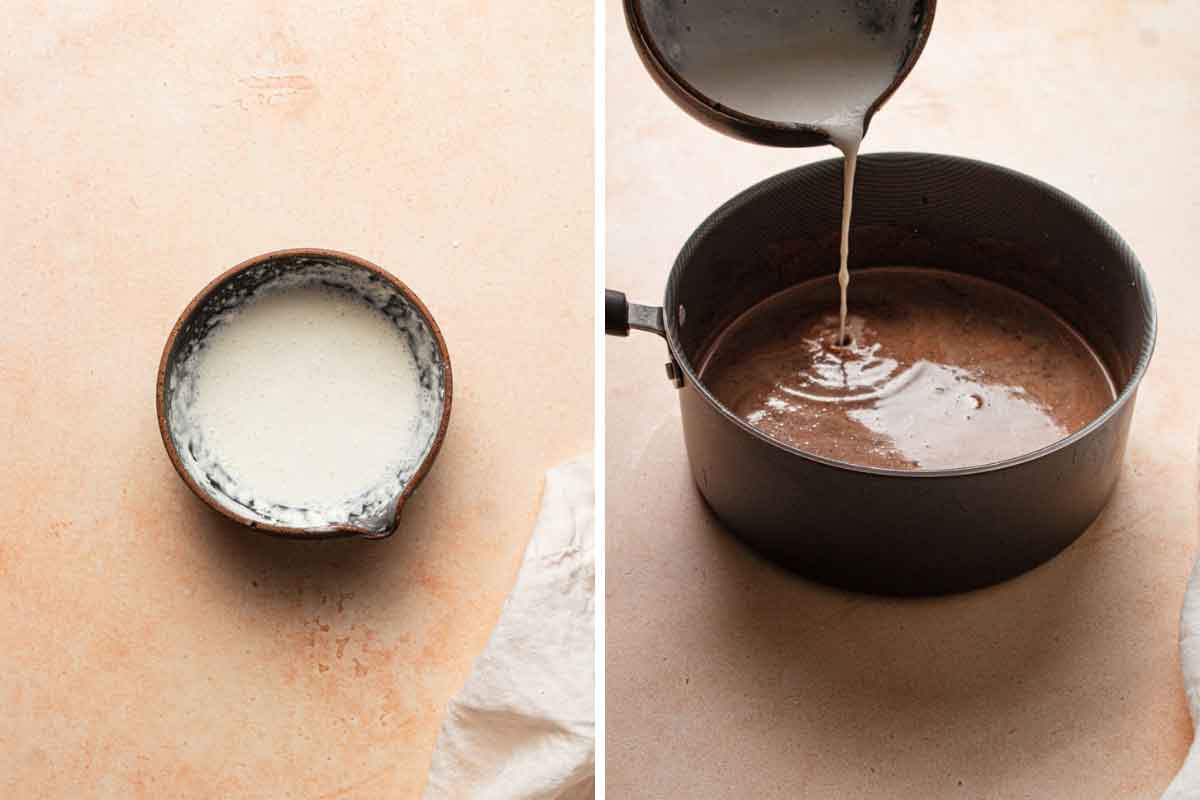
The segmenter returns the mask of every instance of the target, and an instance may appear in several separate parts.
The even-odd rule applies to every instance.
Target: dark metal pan
[[[969,159],[930,154],[892,153],[865,156],[859,161],[851,249],[852,268],[899,265],[944,269],[993,280],[1043,302],[1074,326],[1104,360],[1119,396],[1099,418],[1064,440],[1027,455],[979,467],[914,472],[861,467],[813,456],[770,438],[724,408],[698,379],[696,367],[712,340],[737,316],[766,297],[811,278],[829,275],[837,263],[842,185],[842,159],[823,161],[780,174],[744,191],[706,219],[683,247],[670,274],[662,308],[630,304],[616,291],[606,296],[606,331],[621,336],[633,328],[662,334],[669,349],[668,377],[678,386],[686,445],[694,479],[705,500],[728,529],[764,556],[818,581],[865,592],[912,595],[964,591],[1004,580],[1044,562],[1075,540],[1104,508],[1120,473],[1136,392],[1153,352],[1157,315],[1148,281],[1133,252],[1113,229],[1081,203],[1042,182],[1010,170]]]

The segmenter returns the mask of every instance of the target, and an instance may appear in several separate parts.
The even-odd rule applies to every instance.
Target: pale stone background
[[[443,707],[482,649],[512,582],[537,509],[545,469],[591,449],[593,360],[591,7],[577,2],[361,2],[49,3],[17,0],[0,17],[0,239],[7,250],[0,271],[6,297],[0,316],[0,794],[6,798],[415,798],[422,787]],[[300,245],[344,249],[389,268],[423,297],[446,334],[455,373],[454,409],[446,445],[391,541],[301,544],[269,540],[224,521],[193,497],[173,471],[159,440],[154,411],[155,371],[169,327],[196,291],[226,267],[266,250]]]
[[[1051,798],[1157,798],[1182,760],[1191,735],[1178,667],[1176,635],[1182,594],[1197,542],[1197,450],[1200,269],[1200,158],[1194,141],[1200,125],[1200,5],[1186,0],[1077,3],[973,0],[940,3],[931,39],[913,74],[874,120],[863,151],[924,150],[982,158],[1038,176],[1088,203],[1127,238],[1148,270],[1161,310],[1156,360],[1141,390],[1122,484],[1103,518],[1069,550],[1037,571],[993,589],[950,599],[901,602],[843,594],[792,578],[754,557],[724,534],[707,513],[687,471],[675,392],[664,378],[665,346],[649,334],[607,340],[608,570],[608,791],[612,798]],[[804,162],[836,156],[832,149],[771,150],[726,139],[686,117],[656,88],[635,57],[616,0],[608,0],[608,284],[640,302],[658,303],[676,252],[696,225],[722,202],[757,180]]]

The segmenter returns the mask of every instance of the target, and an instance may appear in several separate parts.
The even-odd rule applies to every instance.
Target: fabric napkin
[[[541,508],[515,584],[485,650],[477,660],[462,690],[452,699],[436,744],[424,799],[514,800],[581,800],[594,797],[594,640],[593,475],[591,455],[558,466],[547,473]]]
[[[1163,800],[1191,800],[1200,799],[1200,560],[1198,560],[1190,575],[1182,609],[1180,627],[1180,639],[1181,661],[1184,683],[1193,725],[1197,730],[1185,762],[1163,796]]]

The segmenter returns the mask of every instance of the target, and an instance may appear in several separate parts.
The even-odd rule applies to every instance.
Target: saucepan
[[[1058,443],[1015,458],[972,468],[908,471],[863,467],[815,456],[771,438],[725,408],[699,378],[697,366],[712,341],[739,315],[769,296],[807,280],[829,275],[837,265],[842,186],[842,159],[822,161],[777,175],[742,192],[708,217],[685,244],[669,274],[662,307],[630,304],[619,291],[606,294],[606,332],[624,336],[632,328],[662,335],[668,350],[667,376],[678,389],[687,454],[697,489],[726,528],[759,553],[805,576],[843,588],[881,594],[918,595],[963,591],[1005,580],[1046,561],[1075,540],[1103,510],[1121,472],[1138,386],[1150,362],[1156,336],[1156,311],[1148,280],[1133,252],[1113,229],[1081,203],[1043,182],[1005,168],[960,157],[914,153],[866,155],[859,160],[851,250],[852,269],[901,264],[947,270],[992,280],[1042,302],[1075,327],[1104,361],[1117,387],[1117,399],[1094,421]]]

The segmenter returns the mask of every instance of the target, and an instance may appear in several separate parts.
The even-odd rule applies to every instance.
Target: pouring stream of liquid
[[[848,343],[846,329],[848,310],[848,290],[850,279],[848,267],[850,222],[852,212],[853,190],[858,152],[862,136],[860,127],[858,135],[853,138],[846,138],[835,140],[835,144],[842,150],[844,157],[843,197],[839,255],[838,283],[840,288],[839,324],[838,343],[844,345]]]
[[[885,3],[852,3],[845,0],[811,0],[793,7],[751,2],[743,8],[712,2],[689,6],[685,19],[674,20],[679,39],[678,52],[672,51],[672,62],[686,80],[709,97],[730,108],[761,119],[820,128],[844,155],[844,188],[838,274],[840,290],[839,342],[846,340],[849,276],[849,232],[856,165],[868,110],[887,89],[902,62],[909,37],[913,0],[901,0]]]

